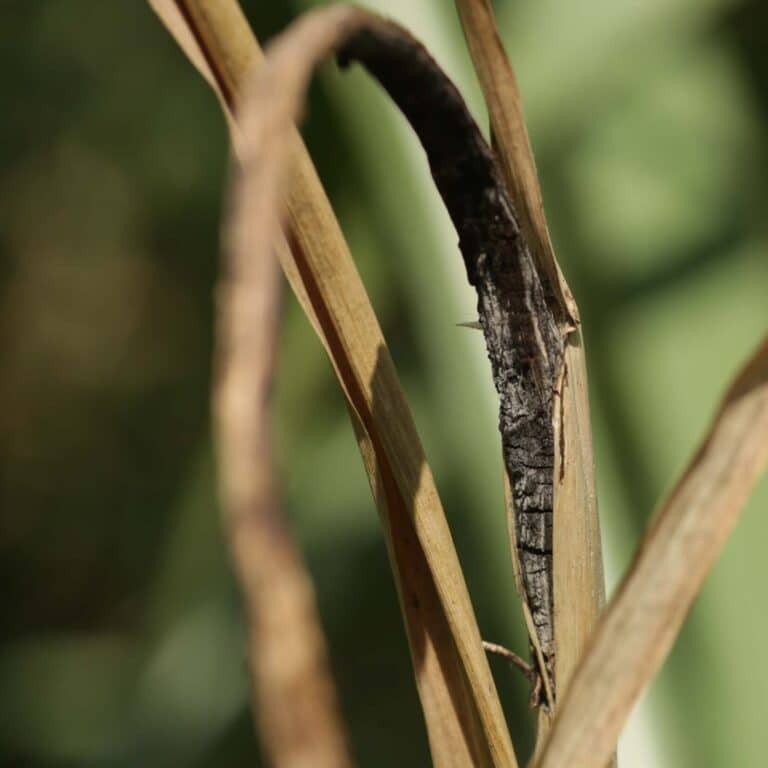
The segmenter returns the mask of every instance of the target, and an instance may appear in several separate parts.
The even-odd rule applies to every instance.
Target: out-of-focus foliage
[[[227,146],[217,106],[144,3],[8,1],[0,9],[3,119],[0,123],[0,505],[4,633],[0,650],[0,762],[10,766],[234,766],[259,761],[247,708],[239,606],[219,534],[208,413],[212,302]],[[768,163],[768,13],[758,0],[499,1],[500,24],[519,75],[556,248],[584,315],[609,578],[613,587],[656,501],[694,447],[732,371],[762,335],[768,318],[768,237],[764,209]],[[358,72],[342,75],[329,65],[314,88],[304,134],[334,202],[402,372],[449,516],[485,637],[522,649],[524,643],[507,552],[493,396],[480,335],[454,326],[474,315],[454,236],[433,191],[420,149],[384,97]],[[285,503],[313,572],[355,753],[364,766],[425,765],[426,742],[382,537],[344,408],[324,355],[291,300],[286,307],[279,395],[279,438]],[[768,491],[764,482],[748,509],[656,685],[623,743],[624,766],[764,766],[763,717],[768,665],[761,661],[768,625],[761,598]],[[451,3],[367,2],[400,19],[428,44],[485,120]],[[517,744],[528,744],[525,683],[515,672],[493,663]],[[262,40],[311,3],[258,3],[243,2]]]

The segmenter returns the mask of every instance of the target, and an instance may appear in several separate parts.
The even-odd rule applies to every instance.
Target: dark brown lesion
[[[506,468],[510,479],[515,512],[515,529],[523,586],[547,669],[540,671],[551,679],[555,653],[553,615],[552,547],[555,442],[553,420],[554,396],[563,358],[563,339],[550,286],[537,269],[529,247],[523,238],[515,211],[493,154],[452,82],[417,41],[396,25],[373,24],[353,34],[338,52],[340,64],[359,60],[379,81],[413,126],[426,152],[434,180],[455,226],[470,282],[477,290],[479,322],[483,330],[495,384],[500,400],[499,424]]]

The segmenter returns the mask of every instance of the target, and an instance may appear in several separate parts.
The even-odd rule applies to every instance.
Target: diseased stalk
[[[554,395],[562,363],[564,342],[556,314],[558,308],[546,277],[540,275],[518,221],[493,153],[469,113],[459,93],[424,48],[402,30],[378,24],[352,35],[339,51],[340,61],[359,60],[380,82],[413,126],[426,152],[433,177],[456,228],[469,280],[478,293],[478,315],[485,337],[500,406],[499,424],[506,467],[511,478],[515,511],[515,531],[524,591],[543,655],[548,684],[543,689],[551,693],[555,653],[553,615],[552,526],[555,441],[553,421]]]
[[[455,0],[489,114],[493,148],[538,270],[552,289],[552,298],[557,305],[555,314],[565,341],[561,366],[556,379],[555,404],[550,413],[557,447],[555,457],[552,540],[555,662],[554,675],[559,698],[564,694],[605,601],[601,538],[598,516],[585,356],[577,305],[556,260],[548,230],[537,172],[527,133],[520,95],[515,76],[498,32],[490,0]],[[541,718],[537,747],[541,746],[549,724],[547,716]],[[543,650],[536,647],[535,621],[529,621],[529,632],[536,652]]]

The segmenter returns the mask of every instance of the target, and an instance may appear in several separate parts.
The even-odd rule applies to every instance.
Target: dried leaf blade
[[[537,768],[585,768],[603,764],[614,749],[619,733],[634,703],[666,657],[695,598],[737,520],[740,511],[768,461],[768,342],[766,338],[730,388],[701,447],[652,521],[630,569],[605,612],[558,713]]]
[[[214,400],[220,490],[227,538],[246,609],[247,625],[247,653],[251,672],[255,719],[273,766],[296,768],[309,763],[326,768],[344,768],[352,765],[328,667],[326,644],[317,613],[313,585],[280,511],[271,446],[270,404],[276,357],[280,276],[277,260],[270,249],[251,259],[254,239],[259,237],[252,173],[246,163],[233,180],[224,273],[218,290],[217,347],[217,372]]]

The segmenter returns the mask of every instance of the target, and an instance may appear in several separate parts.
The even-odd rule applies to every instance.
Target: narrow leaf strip
[[[234,118],[235,103],[239,83],[245,79],[250,67],[262,60],[262,53],[236,0],[211,0],[199,2],[192,0],[147,0],[150,6],[166,27],[193,65],[210,86],[218,99],[230,131],[234,153],[239,156],[242,139]],[[324,337],[285,237],[282,232],[277,235],[274,247],[292,290],[313,327],[324,342]]]
[[[235,85],[230,98],[248,105],[246,115],[238,118],[239,129],[232,134],[238,156],[257,167],[261,161],[265,212],[257,217],[263,224],[261,249],[274,241],[286,275],[331,357],[349,406],[361,451],[382,518],[405,621],[435,766],[517,766],[450,534],[423,451],[379,327],[320,182],[292,124],[313,65],[354,25],[369,18],[357,11],[334,8],[306,17],[296,29],[276,43],[271,65],[257,79],[248,97],[241,97],[244,78],[241,54],[227,52],[229,41],[243,41],[242,17],[234,0],[178,0],[195,39],[206,49],[206,60],[215,60],[214,77]],[[288,163],[287,191],[291,250],[282,247],[275,215],[280,193],[281,164]],[[251,37],[250,61],[258,62],[258,47]]]
[[[547,227],[539,182],[525,124],[520,96],[514,73],[500,39],[489,0],[455,0],[489,113],[493,142],[512,200],[519,215],[521,228],[542,273],[549,278],[550,295],[562,329],[567,335],[552,417],[557,447],[554,480],[553,541],[555,662],[555,679],[559,697],[565,691],[604,602],[604,583],[601,542],[597,506],[585,358],[577,306],[556,261]],[[541,737],[547,724],[542,720]]]
[[[594,768],[605,763],[614,748],[623,724],[642,691],[665,659],[695,598],[737,520],[740,511],[768,461],[768,336],[730,388],[703,444],[652,521],[630,569],[602,619],[561,705],[537,768]]]
[[[247,652],[252,678],[254,718],[273,766],[299,768],[309,764],[337,768],[351,765],[333,684],[327,665],[327,649],[317,613],[313,585],[281,514],[272,461],[269,403],[274,370],[279,282],[276,261],[270,253],[262,260],[244,260],[254,233],[248,227],[252,180],[245,176],[234,184],[232,209],[228,227],[229,257],[218,299],[218,376],[214,396],[219,462],[219,476],[228,542],[245,603],[248,631]],[[151,0],[152,6],[218,97],[231,130],[235,124],[226,97],[182,11],[173,0]]]
[[[320,768],[346,768],[351,765],[327,660],[327,650],[316,609],[313,585],[281,513],[272,458],[270,410],[278,331],[279,264],[270,249],[256,251],[255,246],[261,236],[254,176],[246,166],[242,174],[235,174],[232,186],[225,264],[217,295],[217,347],[214,404],[219,482],[227,537],[246,608],[248,631],[247,649],[252,678],[255,719],[272,765],[281,768],[299,768],[310,765]]]
[[[554,254],[546,222],[540,186],[525,124],[517,81],[499,36],[490,0],[456,0],[456,4],[476,71],[482,88],[490,118],[492,134],[504,175],[521,220],[521,227],[532,247],[540,267],[548,277],[564,316],[573,327],[578,324],[578,310],[570,290],[562,275]]]

